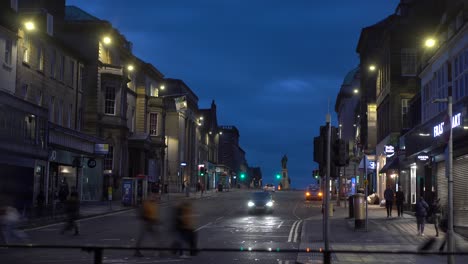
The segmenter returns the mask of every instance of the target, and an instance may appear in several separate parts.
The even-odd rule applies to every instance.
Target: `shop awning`
[[[392,161],[387,162],[383,168],[378,172],[381,173],[385,173],[389,170],[398,170],[399,168],[399,159],[400,158],[396,157],[391,160]]]

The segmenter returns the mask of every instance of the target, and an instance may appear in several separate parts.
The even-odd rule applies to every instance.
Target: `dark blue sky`
[[[166,77],[182,79],[199,96],[199,108],[209,108],[212,98],[216,101],[218,112],[218,124],[223,125],[234,125],[240,130],[240,145],[245,151],[249,166],[261,166],[264,182],[274,182],[274,174],[281,169],[281,157],[286,153],[288,157],[288,167],[293,186],[301,188],[312,181],[312,170],[318,166],[313,161],[313,138],[319,134],[319,126],[324,124],[329,102],[329,110],[333,113],[332,122],[336,124],[334,109],[336,96],[347,72],[357,66],[359,61],[355,50],[361,29],[377,22],[392,14],[397,6],[399,0],[331,0],[327,1],[305,0],[117,0],[67,0],[67,5],[75,5],[100,18],[109,21],[134,44],[134,54],[158,68]]]

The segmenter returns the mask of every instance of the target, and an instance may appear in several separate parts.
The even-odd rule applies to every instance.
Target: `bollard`
[[[361,193],[359,193],[354,195],[354,204],[353,202],[354,208],[355,228],[356,229],[360,229],[365,228],[365,195]]]
[[[349,218],[354,218],[354,197],[355,196],[351,195],[348,197],[349,205]]]

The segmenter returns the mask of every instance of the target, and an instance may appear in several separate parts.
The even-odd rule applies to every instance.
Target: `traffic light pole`
[[[326,143],[327,147],[326,164],[325,182],[324,187],[325,185],[324,196],[325,199],[324,204],[324,210],[323,214],[324,220],[324,245],[325,249],[324,256],[324,264],[330,263],[331,258],[329,250],[329,235],[330,231],[329,222],[329,208],[330,198],[329,185],[330,173],[331,165],[330,167],[331,155],[331,118],[329,113],[326,117],[327,129],[327,139]]]

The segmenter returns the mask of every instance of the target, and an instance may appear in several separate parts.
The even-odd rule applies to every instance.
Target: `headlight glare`
[[[273,202],[271,201],[267,203],[266,206],[271,207],[273,206]]]
[[[255,204],[251,201],[249,201],[248,204],[249,207],[253,207]]]

